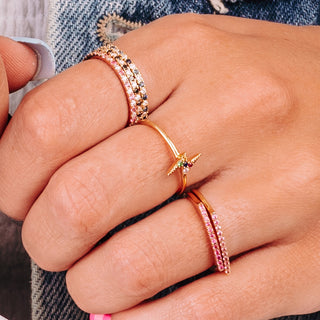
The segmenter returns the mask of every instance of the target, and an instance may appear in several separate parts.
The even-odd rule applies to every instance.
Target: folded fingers
[[[10,216],[17,219],[24,219],[29,209],[54,172],[64,163],[95,145],[99,142],[125,127],[128,120],[128,109],[126,96],[117,77],[110,67],[105,63],[95,59],[91,59],[71,68],[43,84],[28,94],[23,100],[1,140],[0,149],[2,156],[0,160],[1,189],[0,204],[1,210]],[[151,112],[163,102],[179,84],[183,69],[183,64],[171,66],[175,69],[175,76],[167,79],[167,72],[156,63],[161,59],[166,66],[166,57],[162,57],[159,47],[164,45],[164,41],[160,42],[153,38],[148,40],[148,59],[145,59],[145,53],[137,48],[142,48],[149,26],[134,33],[134,46],[131,37],[125,37],[118,41],[119,47],[127,52],[129,56],[135,62],[143,76],[148,92],[148,98]],[[165,32],[161,32],[163,39]]]
[[[57,271],[67,269],[85,254],[109,231],[122,222],[152,208],[167,199],[181,187],[180,168],[168,178],[167,171],[176,161],[167,143],[156,130],[144,125],[136,125],[119,132],[65,164],[53,175],[45,189],[30,210],[23,227],[23,239],[26,249],[36,262],[45,269]],[[282,224],[289,214],[288,203],[294,212],[303,202],[297,188],[291,182],[292,170],[283,171],[281,167],[275,168],[273,163],[285,163],[282,154],[273,155],[269,163],[265,158],[248,151],[245,155],[251,161],[240,158],[239,163],[235,162],[241,140],[228,141],[230,148],[224,147],[225,139],[214,140],[213,136],[223,135],[224,123],[216,123],[212,133],[208,134],[207,129],[211,121],[210,116],[205,119],[206,111],[193,112],[194,108],[183,109],[184,104],[177,104],[182,98],[177,95],[152,114],[150,118],[166,132],[181,153],[186,151],[190,156],[201,152],[201,156],[187,175],[188,186],[208,179],[213,175],[225,183],[225,187],[216,188],[215,194],[220,192],[220,198],[225,198],[221,212],[237,212],[242,216],[235,224],[251,226],[251,230],[242,234],[244,238],[250,237],[259,244],[273,240],[284,233],[286,228],[295,225],[295,212],[289,222]],[[260,222],[268,222],[274,211],[274,206],[279,210],[287,209],[288,215],[279,215],[271,221],[277,226],[261,234],[256,218],[259,213]],[[240,249],[236,237],[232,246]],[[208,189],[209,200],[213,190]],[[290,163],[293,170],[300,169]],[[239,228],[238,232],[249,229]],[[274,189],[275,184],[281,187]],[[295,206],[290,205],[296,201]],[[230,135],[234,134],[231,129]]]
[[[167,205],[151,216],[121,231],[106,242],[89,253],[68,271],[68,286],[72,296],[82,309],[97,313],[116,312],[133,306],[150,297],[169,286],[204,271],[216,263],[205,227],[199,213],[189,200],[183,199]],[[201,190],[217,213],[223,232],[227,248],[231,257],[282,239],[291,230],[292,222],[286,217],[287,225],[279,226],[280,221],[271,218],[273,214],[278,215],[282,209],[270,211],[268,206],[272,207],[272,202],[259,204],[259,195],[262,189],[256,188],[254,192],[243,182],[236,182],[232,179],[220,178],[203,186]],[[257,203],[252,199],[258,198]]]
[[[167,175],[168,168],[177,162],[166,142],[156,130],[144,125],[138,125],[120,131],[83,154],[73,159],[63,166],[53,175],[45,189],[31,208],[26,218],[23,228],[23,240],[26,248],[31,256],[45,269],[56,270],[66,269],[83,255],[100,239],[109,231],[120,223],[152,208],[167,199],[181,187],[180,167],[171,176]],[[176,142],[180,152],[188,150],[188,154],[192,155],[200,152],[206,142],[201,134],[191,139],[186,138],[183,131],[184,127],[180,124],[167,130]],[[218,169],[205,160],[209,157],[211,153],[203,155],[204,160],[199,159],[189,172],[187,180],[188,185],[201,181]],[[154,114],[151,118],[159,119],[158,123],[165,123],[162,113],[167,113],[163,111],[160,115]],[[198,129],[195,125],[188,128],[189,134]],[[45,245],[39,246],[36,239],[41,239]],[[170,106],[162,107],[166,110],[171,110]],[[171,118],[168,113],[167,119]]]
[[[76,263],[67,273],[67,284],[71,295],[80,308],[91,313],[113,313],[130,308],[153,296],[163,289],[203,272],[216,263],[211,250],[210,242],[200,215],[190,201],[186,199],[176,201],[159,210],[156,213],[121,231]],[[274,308],[288,281],[287,276],[291,274],[296,255],[299,254],[299,264],[293,268],[302,269],[308,255],[313,251],[312,236],[308,244],[300,241],[299,244],[283,243],[280,240],[273,240],[281,237],[276,229],[277,223],[266,217],[260,217],[260,213],[248,212],[247,224],[237,223],[243,218],[240,211],[225,212],[222,203],[225,200],[216,195],[216,208],[230,256],[235,256],[244,253],[239,263],[237,259],[231,263],[231,274],[227,276],[223,272],[198,281],[163,300],[132,309],[132,315],[138,317],[162,319],[164,312],[168,312],[167,319],[182,318],[183,315],[177,313],[188,306],[192,299],[199,302],[199,311],[196,302],[186,314],[191,318],[198,315],[191,312],[201,312],[201,319],[209,319],[211,314],[220,318],[234,319],[237,313],[248,316],[248,319],[255,319],[254,309],[259,313],[261,319],[267,319],[267,316],[283,315],[288,305],[284,303],[276,308]],[[207,301],[216,301],[216,310],[208,307]],[[297,299],[300,296],[296,291],[286,294]],[[229,306],[232,312],[229,314],[222,308]],[[310,265],[316,266],[316,258],[310,260]],[[269,299],[266,304],[260,303],[261,299]],[[245,292],[246,297],[238,300],[242,293]],[[254,305],[248,309],[247,300]],[[307,278],[307,272],[303,272],[302,278]],[[299,247],[302,242],[306,253]],[[220,299],[231,297],[229,302]],[[302,285],[299,281],[290,285]],[[213,186],[220,188],[219,181]],[[131,314],[130,311],[122,316]],[[153,312],[160,312],[157,316]]]

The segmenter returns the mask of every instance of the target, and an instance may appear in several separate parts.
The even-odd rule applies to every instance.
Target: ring
[[[215,211],[210,205],[202,194],[197,190],[195,189],[187,194],[189,198],[192,202],[197,208],[200,214],[205,226],[210,242],[212,249],[216,262],[218,271],[228,274],[230,273],[230,261],[223,234],[222,229]]]
[[[125,91],[129,107],[129,116],[128,125],[131,126],[139,122],[139,121],[147,119],[148,115],[148,103],[147,94],[144,81],[139,71],[131,59],[116,46],[113,44],[108,44],[95,50],[87,55],[83,60],[88,60],[92,58],[101,60],[108,64],[114,71],[118,77]]]
[[[180,169],[182,182],[182,186],[181,187],[178,191],[179,195],[183,193],[186,187],[187,183],[187,174],[190,170],[190,169],[199,158],[201,155],[201,153],[197,154],[194,156],[189,160],[185,152],[183,153],[179,153],[177,149],[171,140],[163,130],[159,128],[156,124],[149,120],[144,120],[140,122],[140,123],[148,126],[156,130],[162,137],[168,145],[173,154],[175,158],[175,162],[172,164],[168,170],[167,175],[169,176],[173,173],[178,169]]]

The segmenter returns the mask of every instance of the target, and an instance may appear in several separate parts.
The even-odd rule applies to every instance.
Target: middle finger
[[[44,191],[39,197],[30,210],[26,218],[23,228],[23,238],[26,249],[36,262],[45,269],[54,270],[66,269],[88,251],[100,239],[109,231],[120,223],[147,210],[152,208],[170,197],[179,187],[181,183],[178,171],[168,177],[166,173],[168,169],[175,161],[168,146],[156,131],[144,125],[138,125],[121,131],[64,165],[53,175]],[[208,145],[209,138],[205,138],[201,133],[193,138],[193,134],[197,129],[196,124],[188,126],[188,135],[183,135],[184,117],[180,116],[181,121],[171,128],[167,133],[176,137],[174,141],[179,151],[186,151],[191,155],[201,152],[204,145]],[[206,149],[209,154],[204,154],[190,171],[188,175],[188,185],[201,181],[221,166],[218,160],[214,167],[207,158],[213,153]],[[158,125],[167,128],[162,124],[171,122],[168,110],[172,109],[169,101],[167,106],[163,105],[151,118],[155,118]]]

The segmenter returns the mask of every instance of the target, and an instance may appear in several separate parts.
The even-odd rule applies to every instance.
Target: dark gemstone
[[[125,69],[129,68],[128,67],[125,63],[122,67]]]
[[[129,59],[127,59],[126,62],[127,64],[131,64],[133,62]]]
[[[148,106],[144,107],[143,111],[146,112],[148,112],[148,107],[146,107]]]
[[[138,87],[137,89],[136,87],[134,90],[134,93],[138,93],[139,91]]]
[[[188,163],[186,162],[184,162],[183,165],[184,167],[188,167]]]
[[[142,96],[143,100],[147,100],[147,95],[146,94]]]

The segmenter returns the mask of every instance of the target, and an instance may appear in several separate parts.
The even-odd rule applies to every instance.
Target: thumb
[[[3,63],[4,70],[1,70],[1,82],[7,81],[9,91],[12,92],[22,87],[27,84],[27,82],[31,80],[35,74],[37,70],[38,63],[37,58],[37,54],[29,47],[23,44],[10,39],[4,37],[0,37],[0,55],[2,59]],[[1,89],[0,98],[2,98],[3,91]]]
[[[45,76],[50,77],[54,75],[54,60],[52,54],[49,49],[45,47],[41,41],[33,39],[21,38],[17,38],[25,41],[18,42],[8,38],[0,36],[0,136],[3,131],[7,123],[9,99],[9,93],[18,90],[27,84],[37,73],[37,78],[40,78],[40,73],[42,77],[46,78]],[[47,65],[45,69],[41,67],[41,72],[39,72],[39,50],[42,57],[42,59]],[[32,43],[35,51],[28,46],[20,42]]]
[[[6,125],[8,117],[9,95],[9,90],[13,91],[25,85],[32,78],[36,71],[37,65],[37,58],[35,53],[29,48],[24,45],[4,37],[0,37],[0,135],[1,135]]]

